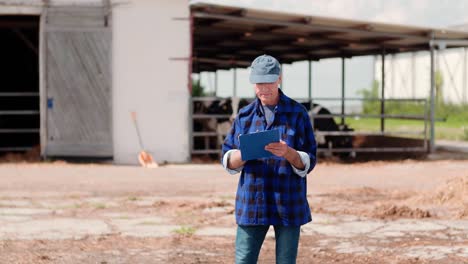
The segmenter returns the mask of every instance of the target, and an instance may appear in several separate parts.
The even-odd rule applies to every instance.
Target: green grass
[[[436,121],[435,126],[435,139],[460,140],[468,141],[468,104],[454,104],[443,102],[440,96],[436,94],[435,115],[436,119],[445,119],[445,121]],[[423,102],[424,101],[402,100],[397,101],[392,100],[385,102],[385,114],[394,115],[413,115],[422,116],[429,111],[429,101]],[[409,120],[387,119],[385,122],[385,131],[415,131],[419,132],[424,130],[424,121]],[[380,119],[376,118],[364,118],[356,120],[348,118],[346,122],[349,126],[357,131],[380,131]],[[371,100],[363,101],[363,106],[362,110],[363,114],[377,115],[380,114],[380,101]],[[375,80],[370,88],[360,90],[359,93],[366,99],[372,99],[379,98],[380,84]],[[441,74],[438,78],[441,86],[443,82]],[[429,122],[426,127],[429,131]]]
[[[94,208],[99,209],[106,209],[106,205],[103,203],[94,203],[93,206]]]
[[[455,140],[463,140],[468,141],[468,121],[464,121],[459,119],[454,119],[448,118],[446,122],[440,121],[435,123],[435,135],[436,139]],[[392,132],[408,131],[411,132],[420,132],[424,131],[424,121],[409,120],[387,119],[385,122],[385,131]],[[353,119],[349,118],[344,121],[356,131],[380,131],[380,119],[374,118],[369,118]],[[429,121],[427,124],[427,129],[429,132]],[[404,135],[406,138],[412,135]],[[340,120],[336,120],[338,124]]]
[[[191,236],[195,234],[196,230],[195,228],[187,226],[183,226],[181,227],[172,231],[175,233],[181,235],[187,236]]]
[[[78,203],[74,203],[74,204],[59,206],[52,206],[47,208],[50,209],[60,209],[58,210],[63,209],[79,209],[83,206],[82,205]]]
[[[153,221],[146,221],[139,223],[139,225],[157,225],[160,223]]]

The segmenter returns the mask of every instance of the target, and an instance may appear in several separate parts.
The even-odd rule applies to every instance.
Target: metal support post
[[[344,116],[345,112],[345,59],[346,58],[342,57],[342,64],[341,71],[342,69],[341,78],[342,76],[341,85],[341,116],[342,114],[341,121],[341,125],[343,125],[345,124],[345,120]]]
[[[382,115],[381,118],[381,125],[380,129],[382,133],[383,132],[385,131],[385,119],[383,115],[385,114],[385,48],[383,48],[382,51],[382,58],[381,77],[382,81],[381,90],[381,105],[380,114]]]
[[[430,141],[429,150],[432,154],[435,150],[435,96],[435,62],[434,49],[434,45],[431,45],[430,48],[430,102]]]

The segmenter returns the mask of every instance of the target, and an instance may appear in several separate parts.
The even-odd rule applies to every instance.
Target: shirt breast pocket
[[[286,142],[289,147],[295,147],[295,142],[296,132],[294,128],[285,128],[283,129],[282,130],[282,137],[281,135],[282,140]]]

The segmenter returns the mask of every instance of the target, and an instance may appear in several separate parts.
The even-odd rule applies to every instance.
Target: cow
[[[315,132],[318,148],[325,148],[333,150],[333,148],[353,148],[353,136],[349,135],[322,135],[319,133],[320,131],[327,132],[343,132],[354,131],[354,129],[350,128],[345,124],[341,125],[337,124],[332,116],[328,117],[320,117],[320,115],[332,115],[331,111],[324,107],[318,104],[313,103],[313,108],[309,111],[309,115],[313,123],[313,127]],[[346,158],[350,156],[355,155],[351,152],[340,152],[338,155],[342,158]]]
[[[212,136],[196,136],[193,140],[195,150],[211,149],[216,150],[221,149],[224,138],[229,131],[233,121],[239,110],[248,104],[253,100],[241,99],[235,98],[217,99],[209,101],[194,101],[193,110],[193,114],[222,115],[226,115],[226,117],[210,118],[194,118],[193,123],[193,132],[217,132]],[[318,132],[327,132],[354,131],[350,128],[346,124],[342,125],[337,124],[333,117],[320,117],[320,115],[331,115],[332,113],[326,108],[318,104],[314,103],[311,110],[310,102],[302,103],[306,108],[312,121],[314,130],[316,135],[316,140],[319,148],[329,149],[338,148],[352,148],[353,144],[353,137],[349,135],[322,135]],[[339,153],[339,156],[344,158],[350,156],[351,152]]]
[[[225,117],[199,118],[193,118],[193,132],[216,132],[216,136],[194,136],[193,143],[194,150],[202,150],[211,149],[216,150],[220,148],[224,138],[223,138],[229,131],[233,118],[234,110],[233,101],[230,97],[226,99],[216,99],[209,101],[194,101],[193,106],[193,114],[218,115],[228,115]]]

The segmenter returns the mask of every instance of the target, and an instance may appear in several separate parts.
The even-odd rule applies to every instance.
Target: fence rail
[[[390,99],[370,98],[344,98],[343,102],[350,101],[380,101],[385,102],[389,101],[422,103],[423,113],[419,115],[411,114],[377,114],[347,113],[313,114],[313,104],[318,101],[339,101],[341,104],[342,98],[324,97],[318,97],[316,98],[294,98],[297,102],[310,105],[309,114],[312,118],[312,123],[317,122],[321,119],[348,118],[360,119],[361,118],[371,118],[380,119],[384,122],[388,119],[421,121],[421,130],[375,131],[325,131],[315,130],[316,137],[340,137],[347,136],[351,137],[362,136],[383,136],[402,137],[410,135],[410,138],[419,137],[422,141],[421,145],[408,147],[401,146],[395,147],[382,146],[368,147],[358,147],[344,148],[325,146],[318,146],[318,152],[346,153],[369,152],[428,152],[428,126],[429,118],[427,100],[420,98],[413,99],[395,98]],[[232,117],[232,114],[223,114],[215,113],[211,114],[194,112],[194,104],[198,102],[206,104],[216,101],[229,100],[229,98],[211,97],[192,97],[190,102],[191,106],[191,123],[192,127],[190,135],[191,151],[191,155],[216,154],[221,155],[221,144],[217,140],[224,138],[226,134],[216,130],[208,131],[194,131],[193,126],[194,122],[203,120],[207,121],[211,119],[217,122],[221,119],[228,119]],[[202,149],[194,147],[196,138],[204,141],[204,146]],[[252,100],[255,98],[236,98],[237,100],[230,101],[238,103],[240,99]],[[445,119],[440,118],[435,121],[445,121]],[[239,109],[236,107],[232,106],[232,109]]]

